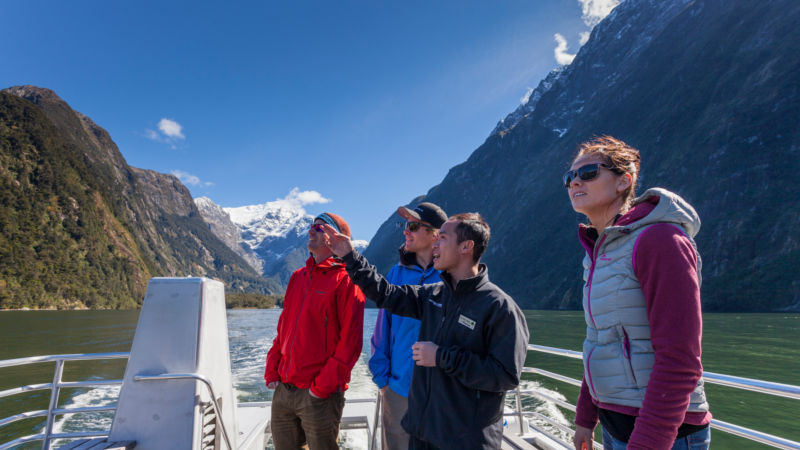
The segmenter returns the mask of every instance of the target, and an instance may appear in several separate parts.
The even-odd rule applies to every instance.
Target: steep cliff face
[[[194,198],[195,203],[203,218],[209,225],[210,229],[224,244],[235,252],[245,260],[256,272],[261,273],[263,270],[263,263],[253,251],[247,245],[243,245],[239,228],[232,222],[229,214],[220,206],[207,197]]]
[[[202,219],[188,191],[175,177],[128,166],[108,134],[87,117],[75,112],[52,91],[31,86],[19,86],[0,91],[0,247],[0,307],[92,307],[109,308],[132,307],[141,302],[148,279],[152,276],[210,276],[225,281],[229,289],[268,293],[281,291],[279,286],[261,277],[217,238]]]
[[[793,268],[800,264],[800,242],[795,238],[800,230],[800,190],[789,175],[800,170],[800,50],[800,3],[786,0],[753,4],[715,0],[626,0],[598,25],[571,65],[546,78],[532,107],[524,105],[505,119],[467,161],[452,168],[442,182],[413,203],[425,200],[440,204],[449,212],[480,211],[492,226],[492,241],[485,257],[494,280],[528,308],[576,308],[580,306],[582,248],[577,244],[575,227],[583,218],[573,212],[559,180],[580,143],[596,135],[611,134],[640,149],[643,159],[640,191],[656,185],[675,191],[694,205],[704,222],[697,240],[703,260],[703,299],[706,310],[773,310],[800,306],[800,284]],[[393,254],[402,237],[393,229],[394,215],[379,230],[365,254],[385,271],[394,259]]]

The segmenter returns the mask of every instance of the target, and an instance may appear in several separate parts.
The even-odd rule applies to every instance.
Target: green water
[[[800,314],[704,314],[704,369],[709,371],[796,385],[800,385]],[[129,351],[139,311],[16,311],[0,313],[0,360],[47,354]],[[799,441],[800,401],[784,399],[707,384],[712,413],[718,419]],[[585,329],[582,312],[526,311],[533,344],[581,350]],[[54,363],[43,363],[25,367],[0,369],[0,391],[28,384],[51,382]],[[67,363],[64,380],[81,380],[93,377],[118,379],[122,377],[125,364],[121,361]],[[46,409],[50,391],[36,391],[0,399],[0,419],[29,410]],[[526,364],[576,378],[582,377],[581,361],[530,351]],[[712,447],[720,449],[768,448],[715,430],[712,434]],[[0,442],[32,433],[42,419],[29,419],[0,428]],[[542,377],[526,376],[562,393],[572,404],[577,398],[578,388]],[[74,393],[83,391],[66,391],[61,395],[59,404],[63,406]]]

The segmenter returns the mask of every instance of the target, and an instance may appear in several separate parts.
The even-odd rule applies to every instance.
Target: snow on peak
[[[565,72],[565,66],[559,66],[551,71],[539,84],[535,89],[529,89],[525,95],[521,98],[520,105],[517,109],[498,122],[491,134],[499,134],[509,130],[514,127],[524,118],[534,111],[538,102],[545,93],[549,91],[559,78]]]
[[[253,248],[257,247],[264,239],[286,237],[293,231],[298,235],[304,233],[313,217],[305,212],[304,206],[312,204],[323,204],[331,201],[316,191],[301,191],[295,186],[286,197],[267,202],[262,204],[237,207],[223,208],[231,217],[232,222],[238,226],[242,231],[243,240]]]
[[[364,240],[357,240],[355,239],[351,241],[353,245],[353,246],[359,253],[363,253],[364,250],[368,247],[369,243],[368,241]]]

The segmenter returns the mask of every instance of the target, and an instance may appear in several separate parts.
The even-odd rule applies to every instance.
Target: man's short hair
[[[449,220],[457,221],[456,230],[457,244],[468,240],[472,240],[474,244],[473,251],[473,261],[477,263],[486,249],[490,239],[490,227],[479,213],[460,213],[450,217]]]

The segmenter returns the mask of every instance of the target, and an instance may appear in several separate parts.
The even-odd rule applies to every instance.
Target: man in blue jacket
[[[408,448],[409,436],[402,427],[400,423],[408,407],[408,398],[414,365],[411,346],[418,340],[421,321],[389,313],[380,308],[371,342],[373,354],[369,362],[369,367],[373,375],[373,380],[381,390],[382,440],[382,449],[403,450]],[[447,221],[447,216],[441,208],[433,203],[424,202],[411,209],[404,207],[398,208],[397,213],[407,221],[404,228],[405,244],[399,249],[400,260],[390,271],[386,278],[392,284],[401,285],[405,284],[420,285],[441,282],[440,272],[433,267],[433,245],[436,240],[439,228]]]

